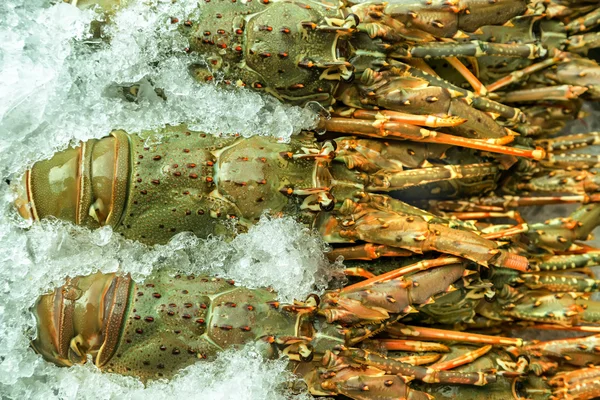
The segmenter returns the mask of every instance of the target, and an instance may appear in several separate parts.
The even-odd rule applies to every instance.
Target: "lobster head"
[[[119,342],[123,318],[127,310],[129,293],[132,282],[129,276],[121,277],[111,274],[96,273],[88,276],[69,279],[65,285],[48,294],[41,296],[32,310],[37,320],[37,336],[32,343],[32,347],[48,361],[60,366],[68,366],[85,363],[90,354],[96,366],[101,367],[112,357]]]

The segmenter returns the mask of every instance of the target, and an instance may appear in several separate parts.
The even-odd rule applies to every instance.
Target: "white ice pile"
[[[228,244],[215,240],[201,241],[184,234],[167,245],[151,249],[122,239],[107,228],[93,232],[55,221],[25,227],[10,205],[14,196],[4,182],[14,172],[21,172],[34,161],[45,157],[75,141],[102,136],[116,128],[138,131],[185,121],[192,123],[194,128],[214,132],[238,132],[244,135],[269,134],[284,138],[315,121],[311,111],[285,106],[274,100],[243,90],[223,90],[211,85],[197,85],[189,78],[183,59],[183,44],[169,17],[183,18],[195,5],[195,1],[148,0],[117,15],[110,30],[113,44],[89,43],[90,22],[98,15],[63,3],[52,5],[49,0],[7,0],[0,3],[0,213],[0,399],[155,399],[159,398],[246,399],[268,399],[307,398],[306,392],[296,394],[285,388],[294,380],[282,361],[264,362],[251,347],[239,352],[225,352],[215,363],[197,364],[187,369],[175,380],[143,387],[139,381],[96,371],[93,367],[59,368],[47,363],[28,348],[35,323],[28,310],[40,294],[63,283],[66,277],[87,274],[97,270],[109,272],[121,267],[139,281],[158,268],[173,265],[199,273],[215,273],[232,278],[239,284],[254,286],[272,285],[284,299],[303,298],[316,286],[322,290],[328,277],[337,270],[323,258],[323,242],[289,219],[263,219],[255,228]],[[143,79],[165,89],[167,103],[153,95],[153,90],[142,91],[140,102],[129,102],[111,97],[108,88],[114,83],[132,83]],[[163,55],[175,49],[170,57]]]
[[[215,133],[239,133],[246,136],[257,134],[288,138],[292,134],[315,123],[314,114],[311,110],[285,106],[275,99],[246,90],[221,90],[213,84],[198,85],[188,73],[190,58],[184,51],[187,44],[170,17],[184,19],[196,5],[197,1],[139,0],[115,15],[105,31],[111,38],[110,43],[92,40],[89,33],[91,20],[99,16],[91,10],[82,11],[63,2],[49,7],[49,0],[9,0],[0,2],[0,133],[0,165],[3,173],[13,172],[27,160],[48,156],[59,146],[64,146],[71,140],[105,136],[113,129],[124,129],[132,132],[186,122],[194,129]],[[140,102],[129,102],[115,97],[114,84],[132,84],[140,81],[153,83],[155,87],[163,89],[168,101],[164,101],[144,84],[140,91]],[[40,144],[42,137],[53,139]]]

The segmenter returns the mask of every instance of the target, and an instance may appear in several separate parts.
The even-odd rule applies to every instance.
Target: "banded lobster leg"
[[[492,196],[477,198],[471,198],[468,200],[459,201],[443,200],[429,200],[423,208],[433,210],[437,213],[452,212],[452,213],[475,212],[490,212],[505,213],[511,208],[560,204],[586,204],[600,202],[600,194],[582,195],[531,196],[514,196],[510,195],[498,196]]]
[[[600,132],[588,132],[578,134],[559,136],[555,138],[545,138],[536,140],[535,143],[549,152],[560,152],[577,149],[600,144]]]
[[[567,218],[555,218],[545,222],[531,225],[531,228],[527,235],[532,244],[553,251],[573,251],[583,249],[575,242],[588,240],[589,235],[600,223],[600,202],[587,205],[581,206]]]
[[[555,138],[535,140],[535,144],[545,149],[548,153],[547,158],[539,163],[542,166],[555,169],[559,168],[566,169],[582,169],[598,168],[600,165],[600,156],[594,154],[576,153],[568,153],[568,151],[579,149],[600,144],[600,137],[598,132],[589,132],[587,133],[563,136]]]
[[[320,213],[315,220],[314,225],[328,243],[351,243],[359,240],[406,249],[419,254],[433,250],[466,258],[485,266],[489,264],[522,270],[527,270],[528,263],[526,258],[500,249],[495,242],[483,238],[476,233],[471,231],[453,229],[425,215],[413,215],[399,212],[404,203],[387,197],[387,205],[368,199],[376,197],[371,195],[365,195],[365,198],[358,203],[348,199],[334,211],[329,213]]]
[[[469,31],[474,31],[481,26],[503,24],[510,19],[523,13],[527,8],[526,1],[503,0],[492,3],[481,0],[472,0],[461,2],[449,2],[441,0],[437,0],[426,3],[416,2],[367,3],[354,5],[351,8],[352,12],[358,15],[364,26],[365,31],[370,32],[376,31],[383,32],[394,31],[398,25],[417,30],[426,32],[437,37],[454,37],[460,30]]]
[[[361,187],[370,192],[384,192],[400,190],[435,182],[467,178],[477,178],[482,179],[488,176],[494,176],[499,173],[499,168],[492,163],[480,163],[460,165],[449,165],[433,166],[427,159],[442,158],[445,147],[436,146],[408,145],[400,145],[396,143],[386,143],[381,141],[349,138],[335,139],[336,149],[334,161],[345,164],[348,169],[357,171],[354,178],[361,182]],[[342,175],[343,171],[336,169],[335,175]],[[405,167],[414,168],[406,171]]]
[[[550,81],[558,84],[578,86],[587,88],[586,94],[586,98],[597,99],[600,97],[600,87],[599,83],[600,73],[600,66],[596,61],[574,55],[569,55],[569,57],[562,62],[558,63],[554,68],[547,68],[533,74],[530,78],[531,82],[539,82],[545,85]]]
[[[527,89],[517,90],[504,93],[498,93],[502,102],[507,103],[530,102],[534,102],[546,100],[563,101],[567,101],[578,98],[580,96],[588,90],[587,87],[570,85],[561,85],[557,86],[550,86]]]
[[[503,193],[512,194],[518,193],[527,196],[530,192],[563,193],[570,193],[580,195],[590,195],[600,192],[600,180],[595,171],[588,171],[597,164],[598,158],[594,156],[580,155],[550,156],[545,160],[533,163],[523,159],[519,160],[512,169],[513,173],[507,176],[501,186]],[[576,167],[584,167],[579,169]]]
[[[496,291],[496,295],[491,302],[481,302],[476,310],[478,314],[491,321],[502,322],[502,328],[508,329],[514,321],[516,326],[526,326],[534,328],[541,328],[549,325],[558,330],[581,329],[590,332],[600,332],[600,303],[589,298],[589,293],[577,292],[561,292],[553,293],[547,290],[532,290],[523,286],[514,288],[505,284],[501,289]],[[555,285],[557,291],[560,285]],[[552,287],[550,284],[545,287]]]
[[[592,11],[580,17],[573,20],[567,24],[566,24],[564,29],[571,34],[579,33],[587,31],[599,25],[600,23],[600,9],[597,8]]]
[[[591,251],[581,254],[556,255],[541,257],[538,259],[534,259],[530,264],[532,271],[548,272],[549,271],[564,271],[572,269],[580,269],[598,265],[600,265],[600,251]]]
[[[466,138],[431,130],[415,125],[385,118],[380,118],[376,115],[367,116],[361,113],[361,118],[333,117],[329,119],[322,119],[319,124],[319,128],[329,131],[366,137],[408,140],[417,142],[432,143],[456,146],[497,153],[529,158],[538,160],[545,157],[545,152],[542,148],[526,149],[504,146],[503,144],[512,142],[513,136],[506,136],[488,139],[482,139]],[[394,100],[392,95],[388,100]],[[402,91],[407,95],[407,91]]]
[[[513,355],[524,354],[530,354],[536,357],[548,357],[560,360],[576,366],[586,366],[590,364],[596,364],[600,363],[600,335],[591,335],[591,336],[575,338],[546,341],[526,345],[518,348],[512,347],[508,349]]]

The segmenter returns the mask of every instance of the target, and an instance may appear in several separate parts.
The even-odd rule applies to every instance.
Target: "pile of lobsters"
[[[588,399],[600,397],[600,305],[594,296],[600,287],[590,267],[600,265],[600,250],[584,243],[600,221],[600,157],[592,151],[600,141],[599,132],[561,136],[565,124],[581,117],[583,103],[600,99],[600,67],[592,57],[600,42],[600,3],[596,0],[407,0],[353,3],[331,0],[202,0],[188,18],[170,20],[188,40],[189,70],[201,86],[217,79],[228,90],[255,90],[295,106],[318,102],[326,111],[313,131],[305,131],[285,143],[263,135],[246,138],[190,130],[185,124],[137,135],[117,130],[34,164],[15,185],[18,214],[33,221],[54,217],[93,229],[108,225],[124,237],[150,245],[165,243],[182,231],[228,239],[252,226],[265,214],[291,216],[319,233],[331,247],[330,260],[344,259],[349,282],[345,287],[284,305],[272,290],[245,288],[230,280],[208,276],[174,275],[163,269],[140,283],[121,273],[71,277],[63,287],[41,297],[33,309],[38,329],[31,346],[47,360],[64,367],[89,360],[102,370],[151,380],[171,378],[189,364],[213,360],[221,350],[254,342],[266,357],[286,357],[293,372],[303,378],[311,394],[371,400],[450,398],[475,399]],[[540,223],[529,223],[519,214],[523,207],[578,203],[574,213]],[[524,328],[580,332],[574,338],[545,341],[524,340],[512,334]],[[103,7],[108,25],[112,14],[127,6],[125,0],[70,0],[74,7]],[[136,102],[137,86],[122,86],[123,98]],[[93,34],[105,40],[101,23]]]

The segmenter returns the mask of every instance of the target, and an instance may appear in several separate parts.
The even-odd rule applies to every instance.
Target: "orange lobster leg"
[[[520,233],[527,232],[529,229],[527,224],[520,224],[501,231],[484,234],[481,236],[487,239],[492,240],[501,239],[520,234]]]
[[[545,60],[528,66],[520,70],[515,71],[510,74],[487,86],[488,93],[493,92],[503,87],[517,82],[527,75],[531,74],[538,71],[542,70],[559,62],[566,56],[567,53],[557,52],[554,57]]]
[[[344,258],[344,260],[373,260],[382,257],[407,257],[415,254],[407,250],[395,247],[370,243],[348,247],[340,247],[332,249],[327,255],[330,261],[334,261],[340,256]]]
[[[523,345],[523,339],[477,334],[466,332],[459,332],[440,329],[412,326],[399,324],[395,324],[386,328],[387,332],[395,336],[416,337],[423,339],[428,339],[452,341],[472,343],[478,343],[496,345],[510,345],[519,347]]]
[[[320,127],[329,131],[377,138],[402,139],[410,140],[420,142],[437,143],[470,148],[496,153],[505,154],[539,160],[545,157],[545,151],[540,148],[529,150],[498,145],[485,139],[470,139],[429,130],[412,125],[390,121],[390,122],[379,121],[371,122],[366,120],[362,120],[347,118],[334,118],[327,120],[321,120]]]
[[[558,100],[558,101],[575,99],[588,90],[585,86],[561,85],[559,86],[551,86],[538,88],[518,90],[505,93],[502,97],[502,101],[507,103],[546,100]]]
[[[430,368],[441,370],[447,370],[451,369],[467,364],[488,353],[492,349],[492,345],[487,345],[480,348],[466,353],[460,356],[453,359],[444,361],[438,362],[430,366]]]
[[[433,342],[427,342],[410,340],[398,339],[380,339],[376,341],[378,345],[385,349],[389,351],[403,351],[426,352],[448,352],[451,350],[447,346],[439,343]]]
[[[486,88],[477,77],[475,77],[471,71],[456,57],[446,57],[445,60],[459,72],[467,81],[473,88],[475,92],[475,94],[484,96],[487,95],[487,90]]]
[[[429,128],[450,127],[457,126],[465,122],[465,119],[455,116],[446,116],[424,115],[409,114],[390,110],[377,110],[351,109],[348,111],[335,110],[332,114],[339,117],[350,117],[359,119],[376,120],[381,120],[399,122],[413,125],[431,127]]]
[[[426,260],[376,276],[367,280],[351,285],[347,286],[342,289],[342,292],[347,292],[352,291],[369,286],[373,284],[387,281],[401,277],[408,274],[441,266],[459,263],[464,260],[457,257],[442,257],[434,260]]]

